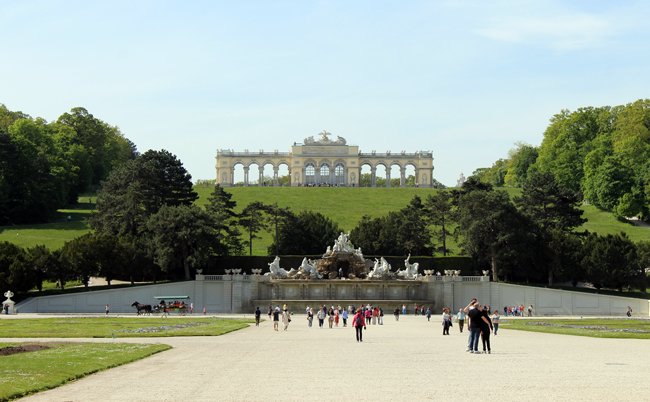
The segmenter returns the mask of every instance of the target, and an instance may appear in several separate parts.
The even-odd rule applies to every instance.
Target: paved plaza
[[[457,326],[452,327],[450,336],[442,336],[442,329],[438,316],[429,323],[425,317],[403,316],[397,323],[392,316],[386,317],[384,326],[369,326],[362,343],[356,343],[353,328],[308,328],[304,315],[295,315],[288,331],[274,332],[270,321],[219,337],[100,339],[82,339],[91,342],[141,342],[170,344],[173,349],[136,362],[92,375],[61,387],[22,399],[26,401],[356,401],[488,400],[509,401],[622,401],[650,400],[650,342],[642,340],[600,339],[502,330],[492,339],[492,355],[466,354],[467,332],[459,335]]]

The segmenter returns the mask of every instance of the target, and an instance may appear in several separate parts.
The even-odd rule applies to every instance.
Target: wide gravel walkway
[[[318,329],[316,319],[314,328],[308,328],[304,316],[296,315],[288,331],[273,332],[270,322],[218,337],[118,339],[118,342],[168,343],[173,349],[130,364],[95,374],[61,387],[22,399],[28,401],[350,401],[494,400],[499,401],[633,401],[650,400],[650,342],[646,340],[610,340],[502,330],[492,340],[492,354],[466,354],[467,331],[460,335],[457,326],[452,327],[451,336],[443,336],[438,316],[429,323],[424,317],[404,316],[397,323],[392,316],[386,317],[384,326],[370,326],[364,334],[364,343],[356,343],[353,328]],[[83,339],[94,342],[115,342],[111,339]]]

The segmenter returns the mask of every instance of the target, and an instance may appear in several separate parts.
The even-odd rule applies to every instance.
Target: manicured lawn
[[[5,401],[59,386],[65,383],[99,371],[125,364],[148,356],[169,349],[169,345],[155,344],[148,345],[142,344],[108,343],[43,343],[38,345],[50,347],[46,349],[0,356],[0,400]],[[2,344],[0,347],[15,346],[29,347],[27,344]]]
[[[579,229],[597,233],[601,235],[626,233],[632,241],[636,242],[641,241],[650,241],[650,228],[646,227],[636,226],[630,223],[622,222],[615,218],[611,213],[603,211],[591,205],[583,205],[582,208],[585,212],[583,217],[589,220]]]
[[[82,317],[68,317],[64,318],[25,319],[15,320],[0,320],[0,338],[46,337],[65,338],[85,337],[106,338],[190,336],[216,336],[244,328],[255,321],[243,319],[227,319],[207,317],[196,318],[190,317],[170,317],[166,318],[154,317],[98,317],[94,318]]]
[[[59,210],[53,222],[42,224],[38,224],[7,226],[0,226],[0,241],[7,241],[26,248],[38,245],[43,245],[53,250],[61,248],[65,242],[86,234],[89,230],[88,219],[94,208],[95,203],[80,203],[73,209],[65,209]],[[88,197],[80,198],[87,201]]]
[[[601,338],[621,338],[650,339],[650,320],[646,319],[597,319],[593,318],[575,319],[512,319],[502,318],[500,328],[528,331]]]

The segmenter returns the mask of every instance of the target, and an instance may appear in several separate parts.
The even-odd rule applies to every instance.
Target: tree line
[[[626,105],[597,107],[584,107],[574,111],[564,110],[552,117],[539,147],[523,144],[510,151],[508,158],[498,160],[489,168],[479,169],[473,173],[478,180],[498,186],[507,186],[521,187],[531,172],[538,171],[553,174],[559,184],[579,197],[603,210],[612,212],[619,217],[638,217],[643,220],[650,219],[650,99],[642,99]]]
[[[59,208],[76,203],[80,194],[95,190],[114,168],[135,157],[137,153],[135,145],[124,136],[117,127],[108,124],[90,114],[86,109],[79,107],[61,115],[56,121],[48,122],[41,118],[34,118],[22,112],[13,112],[0,103],[0,225],[43,222],[50,220]]]
[[[91,218],[92,232],[66,243],[62,249],[51,252],[41,245],[25,250],[8,243],[0,244],[0,286],[21,291],[40,287],[44,280],[56,281],[63,287],[70,279],[80,279],[86,286],[91,276],[104,276],[109,282],[115,278],[137,280],[190,279],[196,270],[204,268],[209,257],[252,254],[252,246],[263,230],[272,232],[273,241],[268,250],[269,255],[312,255],[321,253],[342,230],[337,224],[317,211],[295,212],[277,205],[253,202],[238,210],[232,195],[216,184],[205,205],[198,205],[190,176],[176,156],[167,151],[150,150],[114,169],[103,183],[97,197],[96,213]],[[523,184],[521,196],[511,200],[507,193],[472,177],[459,189],[439,191],[422,199],[417,195],[403,208],[380,217],[364,216],[351,232],[352,241],[367,255],[449,255],[448,240],[452,237],[458,240],[464,253],[472,257],[478,270],[490,269],[493,280],[552,284],[559,281],[590,282],[596,287],[622,289],[629,286],[645,290],[645,267],[650,266],[650,242],[633,243],[624,234],[603,236],[574,230],[583,223],[578,196],[563,187],[551,173],[532,172]]]

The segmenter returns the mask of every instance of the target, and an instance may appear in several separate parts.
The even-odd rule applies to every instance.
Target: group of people
[[[504,316],[515,316],[524,317],[526,308],[525,308],[523,304],[522,304],[518,306],[504,306],[503,311]],[[533,315],[533,306],[532,304],[528,306],[527,311],[527,316],[530,317]]]
[[[287,330],[291,321],[291,313],[288,308],[287,304],[282,305],[282,311],[278,305],[274,307],[270,304],[267,312],[269,319],[273,321],[273,327],[275,331],[279,331],[279,324],[281,320],[284,326],[284,331],[288,331]],[[261,317],[261,311],[258,305],[255,311],[255,318],[256,326],[259,326]]]

